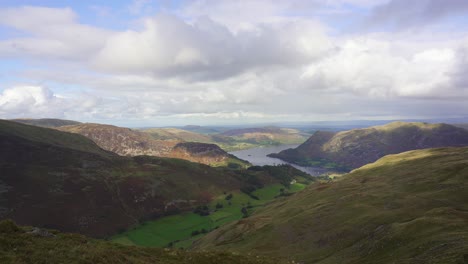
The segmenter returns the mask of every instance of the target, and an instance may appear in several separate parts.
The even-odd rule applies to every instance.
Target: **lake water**
[[[294,164],[289,163],[285,161],[275,158],[268,157],[267,155],[273,153],[277,153],[283,150],[291,148],[295,148],[299,145],[278,145],[280,146],[262,147],[258,147],[249,149],[230,152],[229,153],[241,159],[249,161],[251,164],[260,166],[267,165],[271,165],[288,164],[296,168],[313,176],[317,176],[326,173],[327,171],[326,169],[314,167],[307,167],[301,166]]]

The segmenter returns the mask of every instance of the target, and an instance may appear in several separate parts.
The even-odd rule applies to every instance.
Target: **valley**
[[[246,254],[245,263],[267,263],[276,258],[283,262],[329,263],[358,261],[362,263],[391,263],[396,260],[407,259],[409,263],[431,259],[438,263],[458,261],[465,247],[466,224],[464,219],[466,199],[467,147],[429,148],[386,156],[337,177],[332,173],[340,171],[339,159],[315,163],[288,164],[267,154],[276,152],[285,153],[298,150],[297,155],[317,154],[319,146],[335,146],[342,160],[360,159],[369,153],[364,151],[357,157],[355,148],[368,148],[410,137],[418,142],[415,148],[432,145],[463,145],[466,138],[465,130],[442,124],[391,123],[383,126],[339,132],[316,132],[302,145],[263,146],[228,153],[215,144],[185,141],[181,139],[156,138],[145,132],[99,124],[84,124],[47,128],[0,120],[0,165],[2,172],[0,179],[0,218],[12,219],[18,224],[37,227],[42,230],[57,229],[63,232],[73,232],[104,240],[95,240],[77,235],[69,236],[53,231],[63,250],[74,245],[75,239],[96,245],[97,249],[86,256],[92,258],[114,259],[107,252],[118,249],[124,260],[132,247],[142,254],[145,250],[166,260],[168,251],[180,262],[194,257],[205,264],[205,251],[212,260],[225,255],[227,263],[239,252]],[[29,236],[29,227],[13,227],[20,236],[16,241],[20,244]],[[377,147],[371,159],[388,151],[398,151],[398,145],[381,151]],[[37,238],[34,247],[49,246],[45,238]],[[166,151],[173,157],[158,157],[153,151]],[[5,258],[14,259],[19,255],[5,253]],[[139,255],[134,257],[146,263],[149,259]],[[402,149],[413,147],[402,140]],[[0,232],[0,240],[12,234]],[[353,138],[354,145],[345,140]],[[247,256],[261,256],[252,260]],[[166,149],[168,142],[175,144]]]
[[[313,178],[291,167],[263,167],[256,170],[245,170],[240,166],[216,168],[179,159],[162,158],[147,156],[123,157],[100,148],[92,141],[81,135],[0,120],[0,163],[2,174],[0,180],[1,192],[0,208],[1,218],[10,218],[21,224],[55,228],[63,231],[76,232],[97,237],[105,237],[144,221],[175,213],[190,211],[197,206],[206,204],[224,192],[238,191],[244,189],[248,193],[267,185],[280,183],[287,184],[296,177]]]
[[[0,264],[468,264],[468,0],[286,0],[122,0],[116,1],[0,0]]]
[[[185,248],[190,248],[193,242],[199,239],[208,233],[227,224],[241,219],[248,216],[256,210],[261,208],[268,203],[285,196],[290,195],[305,188],[307,182],[301,183],[296,182],[286,187],[280,184],[276,184],[257,189],[249,195],[242,192],[233,192],[221,195],[208,204],[207,215],[203,215],[193,212],[164,217],[154,221],[146,222],[121,234],[111,237],[110,241],[126,245],[132,245],[158,247]]]

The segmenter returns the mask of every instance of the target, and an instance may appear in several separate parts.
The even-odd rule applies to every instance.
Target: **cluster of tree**
[[[200,229],[202,230],[196,230],[192,231],[191,236],[193,236],[191,237],[196,236],[200,234],[205,234],[209,232],[210,231],[204,228]]]
[[[204,205],[202,206],[197,206],[194,210],[193,212],[196,214],[197,214],[201,216],[208,216],[210,213],[210,208],[209,210],[208,206]]]

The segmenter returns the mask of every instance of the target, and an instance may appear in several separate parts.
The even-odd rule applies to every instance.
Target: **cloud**
[[[316,1],[295,0],[287,1],[253,0],[247,5],[233,1],[196,0],[188,3],[179,10],[142,17],[125,30],[109,30],[81,23],[76,12],[69,8],[24,7],[0,9],[0,24],[14,30],[16,34],[4,36],[0,42],[0,57],[8,57],[13,61],[21,61],[21,68],[9,71],[12,86],[0,92],[0,117],[57,117],[107,123],[117,122],[147,125],[175,122],[179,124],[198,122],[253,122],[262,120],[277,121],[285,120],[306,121],[310,120],[409,117],[462,115],[468,111],[468,107],[463,104],[468,96],[467,84],[468,56],[465,33],[440,32],[436,33],[396,31],[373,33],[340,34],[320,19],[320,15],[332,10],[344,10],[352,16],[385,1],[356,0]],[[13,85],[19,80],[24,83],[43,85]]]
[[[143,29],[138,31],[132,30],[118,33],[109,38],[106,44],[96,57],[94,64],[98,69],[118,73],[135,73],[152,74],[163,77],[168,76],[186,76],[193,79],[210,79],[225,78],[256,67],[287,66],[304,64],[321,56],[326,52],[330,44],[321,25],[312,21],[294,21],[273,26],[267,25],[261,25],[254,31],[242,31],[235,34],[224,26],[206,17],[198,19],[192,24],[183,21],[176,17],[169,15],[160,15],[145,21]]]
[[[53,112],[49,106],[55,104],[57,99],[50,90],[39,86],[19,86],[4,90],[2,94],[0,94],[0,113],[4,116],[27,116],[39,113],[47,115]]]
[[[77,60],[89,58],[95,51],[101,47],[109,35],[111,31],[77,23],[77,16],[73,10],[69,8],[51,8],[41,7],[25,6],[23,7],[0,9],[0,25],[10,27],[20,32],[25,36],[0,41],[0,57],[46,58],[63,59],[72,59]]]
[[[368,23],[373,26],[386,25],[396,28],[403,28],[419,26],[425,26],[446,18],[452,16],[468,14],[468,1],[464,0],[420,0],[416,1],[396,0],[392,0],[387,3],[377,6],[373,9]]]
[[[395,51],[393,42],[363,37],[347,40],[340,48],[336,54],[316,64],[311,64],[301,77],[316,89],[331,89],[337,92],[350,92],[362,96],[373,98],[384,98],[409,97],[433,99],[442,98],[466,98],[468,94],[457,86],[453,86],[451,73],[457,70],[455,50],[450,48],[434,48],[417,51],[407,56]]]

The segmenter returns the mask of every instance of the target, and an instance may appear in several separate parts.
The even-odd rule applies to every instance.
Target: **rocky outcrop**
[[[227,161],[231,157],[228,153],[223,150],[218,146],[214,144],[199,143],[193,142],[184,142],[182,143],[178,143],[172,150],[169,155],[172,157],[177,158],[186,159],[194,162],[198,162],[207,164],[222,163]]]

